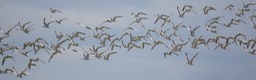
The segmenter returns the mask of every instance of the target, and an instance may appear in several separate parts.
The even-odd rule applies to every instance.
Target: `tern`
[[[190,60],[188,57],[187,51],[185,54],[187,60],[187,64],[192,65],[193,65],[193,61],[195,58],[199,53],[198,51]]]
[[[60,23],[67,19],[68,18],[62,18],[64,19],[56,20],[55,21],[55,22],[61,25],[63,23]]]
[[[56,9],[50,8],[51,13],[57,13],[57,12],[62,14],[62,12]]]
[[[203,8],[204,14],[208,14],[210,10],[217,10],[213,7],[210,6],[206,6]]]
[[[188,31],[189,30],[192,37],[195,37],[195,32],[200,26],[195,27],[197,28],[192,29],[191,26],[187,27]]]
[[[104,60],[109,60],[110,55],[116,54],[117,52],[116,50],[115,52],[111,52],[103,56],[104,58]]]
[[[117,18],[122,18],[124,16],[116,16],[112,18],[101,23],[100,25],[103,25],[105,23],[114,23],[115,25],[116,21]]]
[[[2,61],[2,66],[3,66],[7,59],[13,59],[14,62],[16,62],[13,56],[8,55],[4,57]]]
[[[43,21],[44,25],[43,27],[45,28],[49,28],[49,25],[57,21],[53,20],[48,22],[46,22],[46,18],[45,17]]]
[[[10,32],[16,27],[16,25],[12,27],[8,30],[8,31],[4,33],[5,35],[10,36]]]

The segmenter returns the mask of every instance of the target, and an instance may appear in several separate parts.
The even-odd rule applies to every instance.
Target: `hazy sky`
[[[173,55],[166,58],[163,55],[163,50],[167,50],[157,46],[156,49],[151,51],[150,48],[142,50],[136,49],[126,52],[126,49],[118,51],[118,54],[113,55],[109,61],[99,60],[94,58],[89,61],[84,61],[81,54],[67,53],[55,56],[53,60],[49,63],[43,64],[38,64],[40,69],[34,68],[28,71],[30,75],[24,78],[17,78],[12,75],[0,75],[0,80],[13,80],[17,79],[24,80],[86,80],[84,79],[93,80],[169,80],[251,80],[256,79],[256,56],[247,53],[240,47],[232,44],[232,47],[228,47],[228,50],[224,50],[220,49],[215,51],[209,50],[203,46],[201,46],[197,49],[192,49],[188,47],[185,48],[183,53],[178,56]],[[243,3],[254,2],[254,0],[138,0],[70,0],[44,0],[40,1],[20,0],[1,0],[0,5],[0,27],[5,30],[13,26],[18,22],[26,22],[31,21],[36,28],[31,34],[27,35],[18,31],[12,33],[14,36],[9,39],[9,42],[16,42],[17,45],[22,45],[22,42],[30,41],[34,39],[35,37],[40,36],[50,41],[55,40],[54,31],[62,31],[68,33],[75,31],[82,31],[77,24],[77,22],[91,26],[98,25],[105,20],[117,15],[124,16],[118,23],[119,27],[114,26],[113,32],[118,32],[130,23],[134,19],[131,15],[132,12],[144,12],[148,14],[148,21],[144,22],[145,26],[152,26],[156,14],[170,14],[174,13],[173,20],[177,22],[184,21],[184,24],[190,24],[194,26],[201,25],[210,17],[224,15],[228,18],[232,18],[234,14],[230,12],[226,12],[221,10],[229,4],[233,4],[242,8]],[[238,32],[245,33],[248,39],[255,39],[256,31],[249,27],[250,23],[247,24],[242,26],[243,28],[236,28],[228,30],[222,30],[221,34],[229,36],[233,35]],[[43,17],[50,17],[50,14],[56,18],[68,18],[61,26],[55,25],[49,29],[42,28],[43,24]],[[185,5],[187,4],[192,5],[198,13],[197,14],[185,15],[187,19],[179,19],[176,7]],[[196,58],[193,66],[187,65],[184,53],[188,52],[191,57],[197,52],[200,54]],[[202,14],[202,8],[208,5],[216,7],[217,11],[210,13],[208,17]],[[22,61],[24,57],[16,57],[20,60],[15,63],[10,63],[6,65],[14,64],[19,70],[25,67],[27,61]],[[200,29],[196,36],[204,35],[203,37],[207,38],[214,35],[211,33],[207,33],[204,29]],[[51,14],[49,9],[52,8],[60,10],[64,14]],[[41,54],[43,55],[36,55],[39,56],[46,61],[49,59],[49,55]],[[83,46],[88,47],[92,46],[89,40],[87,43],[83,43]],[[185,35],[186,34],[180,31],[181,35]]]

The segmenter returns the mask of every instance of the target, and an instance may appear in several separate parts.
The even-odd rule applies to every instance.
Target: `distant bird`
[[[0,73],[9,74],[10,71],[11,74],[15,74],[15,70],[14,69],[6,68],[6,69],[0,72]]]
[[[213,7],[210,6],[206,6],[203,8],[204,14],[208,14],[210,10],[217,10]]]
[[[177,9],[179,16],[179,17],[184,18],[185,12],[181,12],[178,6],[177,5]]]
[[[16,27],[16,25],[12,27],[8,30],[8,31],[4,33],[5,35],[10,36],[10,32]]]
[[[187,45],[188,41],[184,43],[177,44],[173,41],[175,40],[172,40],[173,44],[171,44],[172,50],[173,51],[177,52],[181,52],[183,47],[186,45]]]
[[[184,29],[185,25],[183,25],[183,22],[180,22],[180,23],[176,25],[172,24],[172,28],[175,30],[177,30],[183,27]]]
[[[109,60],[110,55],[116,54],[117,52],[116,50],[115,52],[111,52],[105,55],[104,56],[104,60]]]
[[[59,50],[55,50],[51,55],[48,61],[48,64],[54,56],[59,53],[61,53],[61,51]]]
[[[24,29],[27,25],[31,23],[31,21],[29,21],[27,22],[22,25],[20,24],[22,23],[18,22],[17,26],[21,28],[22,29]]]
[[[49,25],[57,21],[54,20],[47,22],[45,17],[43,21],[44,25],[43,27],[45,28],[49,28]]]
[[[62,23],[60,22],[62,22],[68,18],[62,18],[64,19],[56,20],[55,19],[56,23],[57,23],[61,25]]]
[[[198,51],[190,60],[188,57],[187,51],[185,54],[187,60],[187,64],[192,65],[193,65],[193,61],[195,57],[200,53]]]
[[[8,36],[2,36],[0,37],[0,41],[1,43],[3,39],[4,41],[4,39],[10,37]]]
[[[57,12],[61,14],[62,14],[62,12],[56,9],[50,8],[50,12],[53,13],[57,13]]]
[[[253,49],[252,51],[247,48],[244,46],[243,45],[243,49],[250,54],[255,55],[256,55],[255,51],[256,53],[256,49]]]
[[[174,55],[179,56],[178,54],[173,51],[168,51],[170,52],[164,52],[164,56],[166,59],[167,55],[169,55],[176,54]]]
[[[19,21],[17,25],[19,29],[20,30],[24,32],[24,33],[29,34],[30,30],[31,31],[36,29],[31,27],[34,25],[28,27],[26,26],[32,22],[30,21],[27,22],[22,25],[21,24]]]
[[[100,30],[107,30],[105,29],[111,30],[111,28],[106,26],[96,26],[95,28],[96,32]]]
[[[232,4],[231,4],[227,6],[222,10],[224,10],[228,9],[232,11],[233,9],[234,8],[239,10],[237,7]]]
[[[7,59],[13,59],[14,62],[16,62],[13,56],[8,55],[4,57],[2,61],[2,66],[3,66]]]
[[[30,51],[22,52],[21,54],[27,57],[29,57],[28,54],[28,53],[32,52],[32,50],[28,50]]]
[[[212,18],[209,20],[205,22],[207,23],[213,21],[217,21],[221,18],[226,16],[217,16]]]
[[[153,46],[151,43],[147,42],[142,42],[142,45],[141,45],[143,49],[144,49],[146,45]]]
[[[27,68],[22,71],[19,73],[17,71],[14,66],[12,67],[15,75],[20,78],[23,78],[23,76],[28,76],[29,73],[26,72]]]
[[[185,13],[193,11],[191,12],[194,12],[196,15],[196,12],[194,11],[192,6],[190,5],[184,5],[181,11],[180,10],[178,6],[177,5],[178,14],[179,12],[179,17],[184,18]]]
[[[145,20],[149,18],[143,17],[139,18],[136,18],[136,20],[130,23],[129,26],[130,26],[135,23],[139,23],[145,30],[145,27],[142,22],[142,20]]]
[[[58,41],[60,40],[64,37],[65,37],[64,33],[63,35],[61,31],[59,35],[56,31],[54,31],[56,35],[56,39],[57,37]]]
[[[116,22],[117,17],[118,18],[122,18],[124,16],[114,16],[114,17],[101,23],[100,25],[103,25],[105,23],[111,23],[115,24]]]
[[[36,65],[38,64],[32,63],[35,62],[31,59],[30,59],[28,64],[26,65],[28,65],[27,68],[30,69],[31,69],[32,66],[34,66],[38,68],[38,69],[40,68]]]
[[[195,27],[197,28],[192,29],[191,26],[187,27],[188,31],[189,30],[192,37],[195,37],[195,32],[200,26]]]
[[[115,47],[121,48],[123,46],[116,44],[112,44],[111,47],[111,51],[113,51]]]
[[[38,58],[31,58],[30,60],[34,62],[39,62],[39,61],[45,64],[45,63],[42,59]]]
[[[169,48],[166,44],[161,41],[155,41],[151,49],[152,50],[158,45],[162,44],[163,45],[167,47],[168,48]]]
[[[256,5],[256,3],[246,3],[248,4],[244,3],[243,2],[244,7],[243,5],[244,8],[249,8],[249,6],[251,6]]]
[[[139,13],[132,12],[131,15],[133,15],[137,18],[141,17],[139,16],[142,15],[147,16],[147,14],[143,12],[137,12]]]

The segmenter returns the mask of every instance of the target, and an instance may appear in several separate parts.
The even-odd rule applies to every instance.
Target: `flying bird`
[[[188,55],[186,51],[185,55],[188,62],[187,63],[187,64],[192,65],[193,65],[193,61],[195,57],[200,53],[198,52],[190,59],[189,60]]]
[[[56,20],[55,19],[56,23],[57,23],[61,25],[62,23],[60,22],[62,22],[68,18],[62,18],[64,19]]]
[[[49,28],[49,25],[57,21],[54,20],[47,22],[45,17],[43,20],[44,27],[43,25],[44,28]]]
[[[204,14],[208,14],[209,12],[209,11],[213,10],[217,10],[213,7],[209,6],[206,6],[203,8]]]
[[[111,23],[115,24],[116,23],[116,19],[124,17],[122,16],[113,16],[115,17],[111,18],[110,19],[105,21],[100,24],[101,25],[105,24],[106,23]]]
[[[50,12],[53,13],[61,13],[62,15],[62,12],[56,9],[50,8]]]
[[[104,56],[104,60],[109,60],[110,55],[116,54],[117,52],[116,50],[115,52],[111,52],[105,55]]]
[[[4,57],[2,61],[2,66],[3,66],[7,59],[13,59],[14,62],[16,62],[13,56],[8,55]]]

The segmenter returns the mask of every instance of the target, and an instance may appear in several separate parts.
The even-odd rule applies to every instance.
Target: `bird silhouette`
[[[58,13],[62,14],[62,12],[56,9],[50,8],[50,12],[53,13]]]
[[[199,53],[198,51],[190,60],[187,53],[187,51],[185,54],[187,62],[187,64],[192,65],[193,65],[193,61],[195,58]]]

